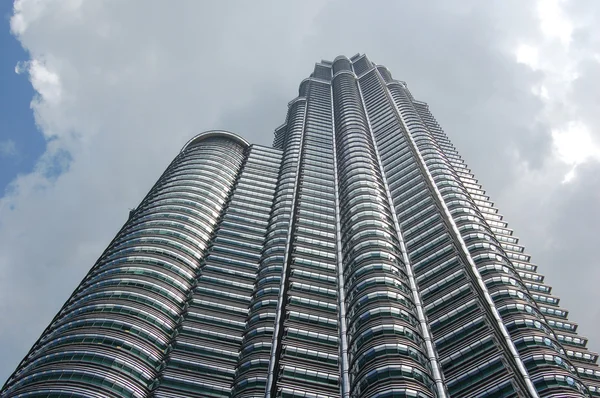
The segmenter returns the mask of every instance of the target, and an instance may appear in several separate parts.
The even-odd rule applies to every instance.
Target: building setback
[[[430,112],[426,103],[414,99],[404,82],[393,80],[388,70],[360,54],[317,63],[313,73],[300,84],[299,96],[290,102],[285,123],[276,129],[273,148],[250,144],[236,134],[223,131],[203,132],[189,141],[146,196],[2,388],[0,397],[269,397],[304,398],[589,397],[600,396],[600,373],[596,354],[591,352],[542,276]]]

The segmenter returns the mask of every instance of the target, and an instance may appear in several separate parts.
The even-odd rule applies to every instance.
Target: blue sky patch
[[[20,74],[15,73],[15,67],[19,61],[25,61],[29,59],[29,55],[10,32],[10,17],[12,13],[12,1],[0,1],[1,24],[0,29],[0,79],[0,196],[3,196],[7,186],[18,174],[28,173],[32,171],[37,161],[46,148],[46,142],[36,126],[30,104],[35,94],[26,74]]]

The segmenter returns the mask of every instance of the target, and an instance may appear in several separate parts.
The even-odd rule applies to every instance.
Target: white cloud
[[[19,74],[28,73],[34,90],[41,96],[41,101],[47,102],[53,104],[61,100],[61,89],[60,80],[58,74],[49,70],[46,66],[44,61],[36,59],[30,61],[18,63],[14,71]]]
[[[565,175],[562,181],[564,183],[570,182],[575,178],[577,166],[591,160],[600,160],[600,148],[594,141],[586,125],[580,122],[571,122],[563,129],[554,129],[552,132],[554,150],[558,159],[570,166],[570,170]]]
[[[522,63],[530,67],[535,70],[539,67],[539,57],[538,50],[534,47],[525,44],[521,44],[516,51],[517,62]]]
[[[563,44],[567,45],[570,43],[573,30],[573,26],[569,18],[564,12],[562,6],[569,1],[567,0],[540,0],[538,3],[538,9],[540,21],[540,27],[542,31],[546,36],[559,39]]]
[[[561,182],[571,181],[576,175],[577,165],[597,159],[600,143],[589,130],[595,130],[595,120],[590,120],[585,114],[587,100],[575,98],[575,89],[581,85],[583,65],[596,57],[593,46],[582,52],[578,42],[572,44],[574,34],[581,34],[583,28],[575,29],[579,24],[568,11],[573,2],[566,0],[539,0],[537,7],[540,31],[543,35],[536,45],[520,43],[515,52],[517,62],[524,64],[542,75],[541,81],[531,87],[532,92],[544,103],[544,112],[539,116],[551,126],[551,136],[554,157],[570,166]],[[590,23],[588,14],[585,19]],[[593,15],[592,7],[589,14]]]
[[[579,122],[571,122],[563,129],[557,129],[552,131],[552,135],[557,155],[560,160],[570,165],[576,165],[584,162],[591,158],[596,158],[600,161],[600,148],[596,146],[588,129],[585,125]]]
[[[43,0],[31,1],[16,0],[14,3],[14,14],[11,19],[10,23],[12,32],[19,35],[24,33],[30,23],[35,21],[42,12],[45,5]]]
[[[541,98],[542,100],[546,101],[550,100],[550,96],[547,88],[542,84],[540,84],[540,85],[532,87],[532,93],[537,96]]]
[[[571,168],[564,176],[562,183],[567,183],[572,181],[575,177],[576,165],[573,165]]]

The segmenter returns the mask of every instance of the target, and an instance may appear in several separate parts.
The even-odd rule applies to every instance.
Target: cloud
[[[31,56],[16,68],[27,75],[37,93],[31,104],[37,125],[47,141],[47,150],[32,173],[19,176],[0,200],[0,341],[0,379],[8,376],[69,295],[146,192],[182,146],[194,133],[218,127],[239,132],[250,141],[270,145],[274,128],[284,121],[287,102],[296,95],[299,82],[310,74],[315,61],[365,51],[373,61],[386,65],[395,77],[407,81],[415,97],[429,103],[435,116],[498,204],[534,256],[540,255],[540,273],[548,273],[558,292],[572,308],[583,306],[583,299],[600,299],[594,291],[582,298],[579,287],[564,283],[566,255],[582,274],[590,271],[595,248],[590,237],[572,250],[553,242],[568,242],[572,220],[586,221],[581,215],[595,206],[590,200],[577,201],[595,192],[581,180],[592,161],[580,162],[571,184],[559,184],[572,166],[557,159],[552,130],[563,131],[569,122],[581,122],[597,140],[592,107],[583,103],[584,98],[595,99],[592,88],[598,83],[592,57],[585,54],[596,40],[593,20],[569,3],[557,6],[573,28],[566,44],[563,30],[554,37],[542,31],[537,5],[518,1],[496,2],[464,1],[450,5],[447,1],[386,3],[366,7],[364,2],[310,1],[299,3],[258,1],[229,4],[182,1],[176,6],[159,1],[104,2],[16,0],[10,29]],[[573,319],[600,349],[600,322],[574,313]],[[539,69],[517,62],[516,50],[524,43],[538,50]],[[553,58],[555,48],[578,59],[570,64]]]
[[[17,155],[18,153],[15,142],[11,139],[6,139],[8,140],[0,141],[0,158],[13,157]]]
[[[551,127],[552,147],[558,157],[568,165],[572,165],[564,179],[569,180],[576,175],[575,166],[598,158],[600,143],[599,125],[596,115],[599,102],[596,94],[600,86],[600,38],[594,26],[600,19],[600,4],[593,1],[578,1],[553,0],[538,2],[538,19],[543,36],[533,45],[523,39],[515,54],[517,61],[542,74],[539,85],[533,87],[533,92],[540,98],[544,109],[542,117]]]
[[[579,324],[579,334],[590,338],[588,347],[597,352],[600,348],[600,309],[596,304],[600,299],[600,294],[597,287],[600,280],[600,270],[596,253],[597,239],[596,227],[600,222],[600,211],[597,204],[600,200],[600,162],[593,160],[579,165],[575,176],[566,184],[555,184],[564,175],[565,167],[561,160],[555,159],[545,169],[536,171],[522,170],[521,178],[508,188],[498,199],[508,217],[508,222],[532,256],[532,263],[539,265],[538,271],[546,277],[545,282],[554,287],[552,293],[561,299],[561,306],[570,311],[569,320]]]
[[[569,44],[572,37],[573,27],[571,22],[567,15],[566,16],[562,5],[566,2],[563,0],[546,0],[538,3],[538,10],[540,22],[540,28],[547,38],[560,40],[564,44]]]
[[[516,54],[517,62],[527,65],[534,70],[538,69],[539,65],[539,59],[538,61],[539,56],[538,51],[536,48],[526,44],[521,44],[517,49]]]
[[[60,79],[58,75],[47,68],[44,61],[36,59],[31,61],[18,63],[14,71],[19,74],[28,73],[33,87],[40,97],[39,101],[43,102],[56,103],[60,101],[61,95]]]
[[[545,212],[548,217],[546,223],[548,232],[562,230],[566,233],[555,233],[553,237],[544,242],[549,249],[535,254],[541,265],[548,263],[557,265],[557,267],[549,268],[547,274],[548,278],[552,282],[561,280],[561,285],[554,292],[561,298],[562,305],[571,310],[570,318],[581,325],[580,333],[586,334],[592,339],[591,344],[597,351],[600,347],[598,328],[600,324],[600,308],[597,304],[599,299],[598,290],[600,279],[600,270],[598,258],[592,249],[598,245],[597,227],[600,223],[600,210],[597,205],[600,201],[600,163],[596,160],[579,166],[576,180],[566,186],[560,186],[561,192],[553,197]],[[571,287],[568,291],[565,286]],[[578,252],[583,247],[582,253]]]
[[[571,169],[565,176],[562,182],[570,182],[575,176],[575,170],[578,165],[585,163],[590,159],[600,160],[600,149],[594,141],[586,125],[581,122],[571,122],[562,130],[556,129],[552,131],[552,137],[557,158],[566,164],[571,165]]]

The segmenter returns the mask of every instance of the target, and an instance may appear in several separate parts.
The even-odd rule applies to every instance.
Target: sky
[[[29,105],[35,92],[26,76],[19,76],[14,72],[16,60],[27,60],[27,54],[18,41],[10,33],[9,23],[13,8],[10,1],[0,2],[1,27],[0,32],[0,50],[2,54],[0,58],[0,189],[2,193],[9,183],[20,173],[27,173],[32,171],[37,160],[45,149],[45,140],[36,128],[32,112]]]
[[[178,151],[194,134],[216,128],[234,131],[254,143],[270,145],[274,128],[283,123],[288,101],[296,96],[299,82],[310,74],[316,61],[365,52],[373,62],[387,66],[396,79],[406,81],[414,97],[430,104],[430,109],[537,264],[582,335],[589,337],[591,350],[600,351],[600,260],[596,252],[600,239],[600,115],[600,3],[596,0],[491,0],[373,1],[368,3],[348,0],[221,2],[138,0],[127,1],[19,0],[0,2],[0,297],[0,384],[8,377],[127,218]]]

